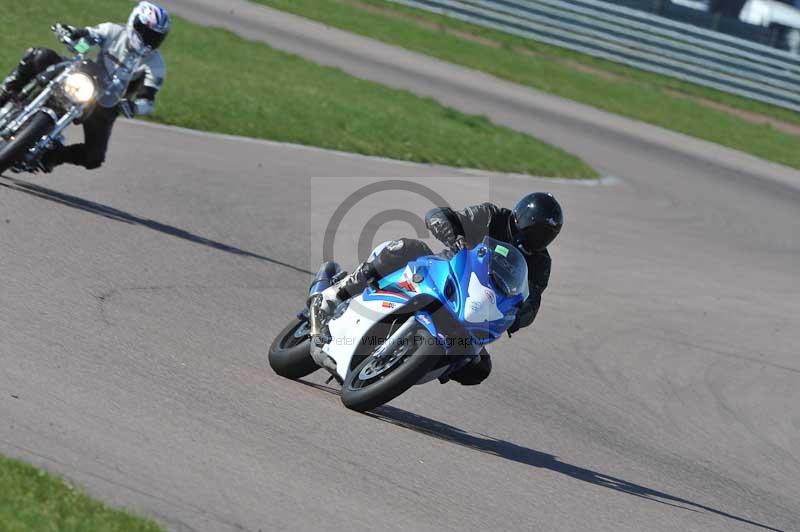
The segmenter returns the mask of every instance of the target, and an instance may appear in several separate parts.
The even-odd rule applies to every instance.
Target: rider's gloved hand
[[[127,99],[122,99],[117,105],[118,114],[119,114],[127,118],[134,118],[136,114],[136,107],[135,103]]]
[[[458,252],[458,251],[468,249],[468,244],[464,236],[458,235],[456,238],[453,248],[453,251]]]
[[[85,28],[80,28],[65,24],[57,23],[56,27],[63,29],[69,36],[73,40],[78,40],[89,36],[89,31]]]

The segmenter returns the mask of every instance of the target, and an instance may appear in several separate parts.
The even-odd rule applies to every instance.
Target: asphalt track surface
[[[800,530],[800,260],[800,176],[791,170],[415,56],[418,67],[442,74],[424,79],[402,70],[397,84],[536,134],[573,151],[617,179],[601,184],[581,185],[516,176],[476,177],[474,173],[128,123],[118,124],[108,164],[98,173],[65,168],[48,177],[0,177],[0,451],[57,471],[107,501],[153,516],[177,531],[374,530],[709,531]],[[531,188],[556,192],[566,211],[566,228],[553,249],[554,271],[536,326],[494,346],[495,373],[479,388],[432,384],[416,388],[373,415],[349,413],[319,371],[305,385],[277,378],[266,365],[266,347],[302,301],[315,260],[312,211],[335,206],[340,189],[359,185],[357,178],[423,178],[432,186],[457,177],[460,187],[444,186],[453,205],[490,200],[507,204]],[[319,55],[337,56],[337,47],[307,44],[321,35],[346,47],[359,39],[330,30],[314,32],[298,19],[231,1],[214,22],[249,31],[321,62]],[[395,71],[394,60],[408,53],[371,43],[362,62],[353,52],[339,54],[340,68],[362,68],[376,80]],[[211,2],[179,0],[165,3],[190,18],[208,16]],[[358,226],[337,233],[343,255],[354,255]],[[411,229],[396,221],[380,230],[378,236]],[[429,205],[406,196],[409,209],[422,214]]]

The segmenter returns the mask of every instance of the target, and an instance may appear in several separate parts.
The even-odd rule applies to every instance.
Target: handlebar
[[[55,33],[58,40],[63,44],[72,52],[81,56],[86,53],[93,43],[91,40],[82,38],[76,42],[72,37],[72,32],[65,26],[61,24],[55,24],[50,26],[50,30]]]
[[[65,44],[72,43],[71,32],[65,27],[61,24],[55,24],[50,26],[50,30],[55,33],[59,41]]]

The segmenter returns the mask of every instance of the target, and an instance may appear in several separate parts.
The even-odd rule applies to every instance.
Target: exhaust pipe
[[[341,268],[338,263],[330,261],[322,264],[319,270],[311,284],[309,290],[309,295],[307,301],[307,305],[309,309],[309,320],[312,339],[318,338],[321,330],[321,307],[322,299],[321,295],[323,291],[331,286],[334,282],[335,277],[341,272]]]
[[[330,261],[322,264],[319,270],[311,284],[309,290],[309,295],[306,303],[310,306],[313,298],[320,294],[334,283],[334,278],[341,272],[341,268],[339,264],[335,262]]]

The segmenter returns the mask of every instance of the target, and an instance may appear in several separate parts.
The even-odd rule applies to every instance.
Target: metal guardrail
[[[790,109],[800,112],[800,58],[788,52],[721,33],[668,19],[649,13],[596,0],[389,0],[397,3],[426,10],[471,23],[627,65]]]

